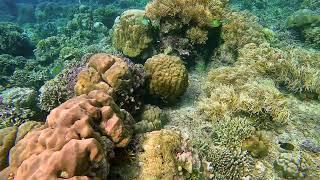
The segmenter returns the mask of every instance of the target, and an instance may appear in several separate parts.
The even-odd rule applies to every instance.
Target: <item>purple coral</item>
[[[320,146],[318,145],[317,145],[309,140],[304,140],[301,144],[300,146],[301,148],[311,152],[318,153],[320,152]]]

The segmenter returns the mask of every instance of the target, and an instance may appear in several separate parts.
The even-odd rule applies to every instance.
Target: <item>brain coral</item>
[[[151,42],[153,41],[152,28],[150,20],[145,16],[145,12],[142,10],[127,10],[121,15],[119,21],[115,25],[112,39],[113,45],[115,48],[121,51],[126,55],[130,57],[136,57],[140,55],[144,50],[148,48]]]
[[[157,96],[161,98],[165,101],[169,101],[170,102],[174,101],[186,91],[188,84],[188,75],[186,67],[183,64],[179,57],[175,56],[171,56],[163,54],[158,54],[147,60],[144,66],[147,72],[150,76],[149,89],[149,93],[152,95]]]
[[[114,146],[119,147],[123,147],[127,145],[132,135],[132,127],[133,119],[130,114],[122,110],[115,104],[110,96],[101,91],[93,91],[86,95],[82,95],[69,100],[53,110],[51,112],[47,118],[46,124],[30,132],[11,149],[10,154],[10,161],[8,169],[0,174],[3,177],[8,176],[8,172],[16,179],[36,179],[77,178],[88,179],[89,177],[106,179],[109,167],[108,159],[113,156],[112,150]]]
[[[145,74],[142,66],[134,64],[128,59],[108,54],[103,53],[99,53],[91,56],[88,63],[86,68],[78,74],[78,80],[74,88],[77,95],[86,94],[92,90],[102,90],[110,95],[114,97],[119,106],[127,110],[131,113],[134,113],[139,110],[142,104],[141,99],[144,92],[143,88],[145,80]]]

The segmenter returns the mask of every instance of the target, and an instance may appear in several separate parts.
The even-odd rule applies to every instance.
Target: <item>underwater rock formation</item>
[[[69,100],[53,110],[51,112],[47,118],[46,124],[38,128],[31,131],[10,150],[10,162],[7,170],[2,171],[1,177],[13,177],[17,179],[43,178],[47,179],[80,177],[84,178],[95,177],[104,179],[108,176],[109,165],[108,160],[113,157],[113,147],[125,147],[129,142],[133,133],[132,126],[134,121],[130,114],[123,110],[120,110],[118,106],[113,102],[112,97],[101,91],[93,91],[86,95],[82,95]]]
[[[91,56],[86,68],[79,73],[77,82],[74,88],[77,95],[86,94],[93,90],[102,90],[113,97],[120,107],[128,111],[133,114],[140,110],[142,105],[143,105],[142,98],[144,94],[144,85],[146,76],[142,66],[137,64],[134,64],[128,59],[112,55],[103,53],[99,53]]]
[[[178,56],[171,56],[163,54],[159,54],[152,57],[147,60],[144,66],[147,72],[150,76],[149,82],[148,84],[148,88],[150,95],[161,98],[163,100],[169,102],[173,102],[177,100],[186,90],[188,86],[188,73],[186,68]]]
[[[125,55],[131,57],[136,57],[142,54],[151,44],[153,40],[153,32],[151,22],[146,16],[145,18],[145,12],[142,10],[128,10],[123,12],[117,22],[115,23],[112,38],[112,42],[114,47],[120,51]]]

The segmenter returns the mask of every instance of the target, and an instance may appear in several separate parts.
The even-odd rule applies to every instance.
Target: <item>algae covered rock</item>
[[[121,15],[119,19],[116,23],[114,27],[113,38],[112,37],[113,46],[127,56],[132,57],[136,57],[140,55],[143,51],[147,49],[153,40],[153,37],[151,21],[145,16],[145,12],[142,10],[127,10]]]
[[[188,74],[186,68],[182,62],[179,57],[162,54],[158,54],[147,60],[144,66],[147,72],[150,76],[149,88],[149,93],[154,96],[159,97],[165,101],[169,101],[170,102],[174,101],[183,94],[186,90],[188,86]]]
[[[295,29],[303,28],[310,25],[320,23],[320,15],[318,15],[312,11],[311,10],[303,9],[296,12],[289,17],[288,16],[287,23],[287,27],[290,28],[297,28]]]

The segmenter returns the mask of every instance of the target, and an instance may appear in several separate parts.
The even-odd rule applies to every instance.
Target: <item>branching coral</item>
[[[150,20],[145,16],[145,12],[141,10],[130,10],[123,12],[123,13],[114,27],[113,34],[112,38],[113,46],[124,53],[124,55],[131,57],[136,57],[140,55],[144,50],[148,48],[150,44],[153,40],[153,32]]]
[[[218,145],[221,145],[230,147],[234,147],[240,144],[241,144],[242,141],[250,136],[254,133],[255,129],[249,120],[245,118],[240,118],[236,117],[238,118],[226,118],[216,123],[215,124],[212,130],[213,134],[211,138],[214,143]]]
[[[211,168],[210,169],[217,179],[240,179],[244,177],[248,176],[252,173],[253,167],[253,161],[251,156],[246,153],[248,152],[242,151],[237,151],[239,150],[234,151],[226,148],[214,147],[212,147],[208,153],[207,155],[208,159],[207,159],[210,163],[211,164]]]
[[[0,94],[0,95],[2,98],[2,103],[6,105],[12,106],[20,108],[20,107],[25,108],[35,108],[36,106],[37,93],[35,90],[28,88],[21,88],[17,87],[15,88],[11,88],[4,91]]]

